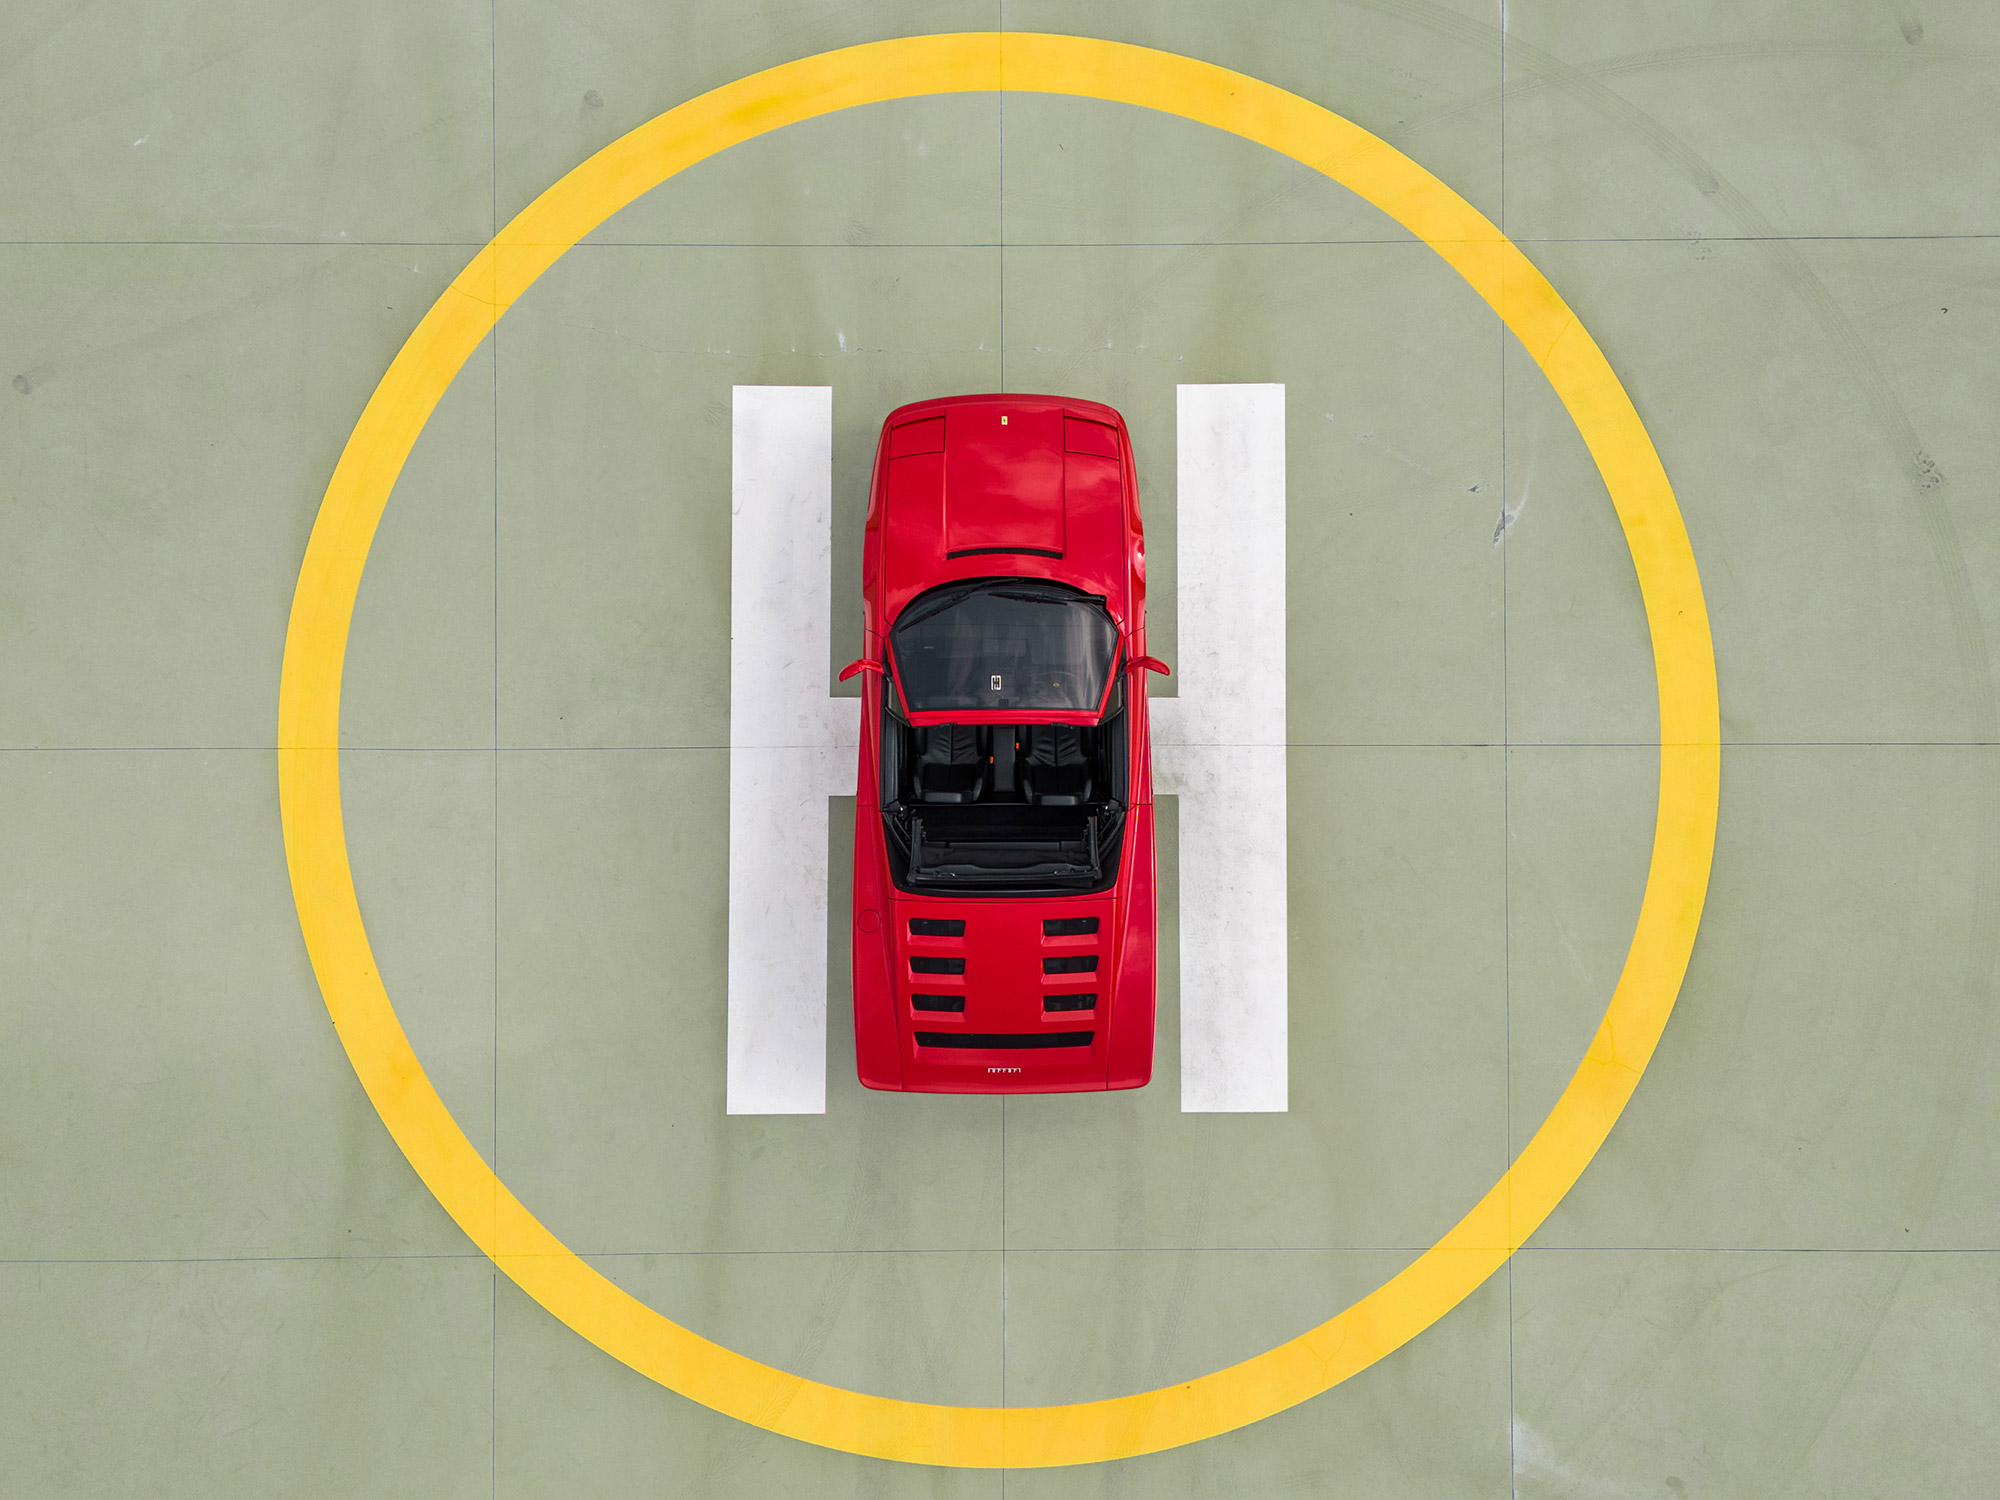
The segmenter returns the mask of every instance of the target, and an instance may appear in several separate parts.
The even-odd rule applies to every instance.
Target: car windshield
[[[891,631],[891,643],[906,704],[911,712],[1008,710],[1096,713],[1116,660],[1118,632],[1101,598],[1061,585],[1036,581],[988,579],[949,585],[921,595],[906,608]]]

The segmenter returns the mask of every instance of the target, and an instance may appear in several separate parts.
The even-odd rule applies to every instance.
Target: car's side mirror
[[[1130,665],[1131,669],[1148,671],[1164,675],[1171,675],[1170,668],[1158,658],[1150,656],[1141,656],[1132,659]]]
[[[864,671],[869,671],[881,675],[886,675],[883,664],[879,661],[863,657],[851,663],[839,672],[838,681],[844,682]]]

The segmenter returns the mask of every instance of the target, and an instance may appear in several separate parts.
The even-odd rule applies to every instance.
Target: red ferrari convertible
[[[975,395],[905,405],[886,418],[874,466],[864,552],[865,655],[841,674],[865,673],[854,855],[853,998],[859,1080],[871,1089],[999,1093],[1133,1088],[1150,1081],[1155,1035],[1156,873],[1145,672],[1167,669],[1145,653],[1143,538],[1130,442],[1121,415],[1105,405],[1043,396]]]

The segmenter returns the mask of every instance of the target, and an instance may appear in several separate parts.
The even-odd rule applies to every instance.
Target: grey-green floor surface
[[[1371,0],[926,3],[350,0],[307,6],[15,0],[0,11],[0,1485],[7,1496],[1742,1496],[1985,1496],[2000,1482],[2000,1038],[1991,1022],[2000,894],[2000,769],[1992,649],[2000,634],[2000,9],[1979,0]],[[494,228],[595,148],[689,95],[775,62],[884,35],[1000,26],[1094,34],[1194,54],[1290,87],[1383,134],[1505,225],[1593,330],[1651,428],[1686,513],[1714,621],[1726,747],[1710,905],[1679,1007],[1631,1107],[1577,1188],[1510,1266],[1411,1345],[1311,1403],[1224,1438],[1126,1464],[1009,1475],[897,1467],[771,1437],[655,1387],[557,1324],[473,1251],[399,1156],[343,1057],[307,964],[287,885],[275,794],[275,690],[291,590],[322,489],[359,408],[415,321]],[[1610,994],[1645,877],[1658,737],[1644,615],[1604,485],[1542,377],[1443,262],[1346,192],[1244,142],[1106,104],[981,94],[866,108],[747,144],[652,193],[556,265],[463,371],[422,438],[374,545],[349,652],[343,720],[348,837],[376,953],[417,1049],[471,1138],[540,1217],[623,1286],[703,1333],[799,1372],[883,1394],[969,1403],[1065,1401],[1144,1389],[1251,1355],[1334,1313],[1426,1247],[1483,1192],[1551,1105]],[[867,1095],[853,1082],[837,977],[824,1118],[723,1115],[730,386],[822,382],[835,388],[836,598],[857,597],[859,521],[875,426],[894,403],[958,389],[1055,390],[1117,403],[1131,419],[1154,546],[1157,633],[1173,641],[1173,386],[1240,379],[1288,385],[1292,1107],[1284,1116],[1183,1116],[1176,1108],[1172,805],[1165,805],[1162,1071],[1140,1094],[1009,1101]],[[858,612],[839,607],[831,666],[854,653]]]

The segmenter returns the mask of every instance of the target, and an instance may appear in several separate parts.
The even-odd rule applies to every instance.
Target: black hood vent
[[[1086,1030],[1071,1032],[992,1034],[952,1032],[916,1032],[917,1045],[928,1047],[979,1050],[1013,1050],[1088,1047],[1093,1042],[1094,1032]]]

